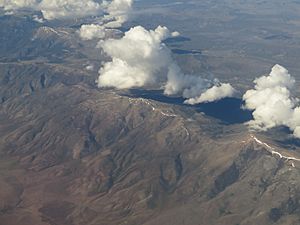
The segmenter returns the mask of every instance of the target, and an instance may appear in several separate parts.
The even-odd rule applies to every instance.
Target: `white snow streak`
[[[300,162],[300,158],[289,156],[283,154],[277,151],[275,151],[275,148],[260,140],[253,135],[251,135],[251,138],[257,143],[264,146],[265,148],[266,146],[267,151],[271,153],[273,155],[277,155],[280,159],[284,159],[288,161],[297,161]],[[295,167],[295,164],[292,162],[292,167]]]

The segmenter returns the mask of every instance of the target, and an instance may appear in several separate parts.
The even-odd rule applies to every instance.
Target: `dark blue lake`
[[[198,105],[187,105],[183,103],[185,99],[181,97],[175,97],[165,96],[161,90],[149,90],[131,89],[129,94],[131,98],[132,97],[148,99],[169,104],[173,104],[195,109],[198,112],[202,112],[209,116],[220,120],[224,123],[229,124],[238,124],[243,123],[249,121],[253,119],[251,110],[242,110],[243,100],[238,98],[226,98],[215,102],[196,104]]]

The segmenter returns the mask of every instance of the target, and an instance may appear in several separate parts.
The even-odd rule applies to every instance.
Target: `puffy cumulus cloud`
[[[192,75],[187,75],[183,73],[177,64],[173,63],[169,68],[167,77],[167,81],[164,92],[167,95],[171,95],[180,94],[188,100],[183,101],[186,104],[190,104],[192,105],[200,103],[216,101],[228,97],[232,97],[235,93],[235,89],[229,84],[225,84],[221,83],[217,80],[212,81],[201,78],[203,77]]]
[[[25,8],[42,12],[44,18],[48,20],[59,19],[78,18],[90,16],[95,16],[99,15],[102,11],[102,5],[98,2],[91,0],[84,0],[86,1],[78,0],[0,0],[0,6],[6,11],[13,10],[13,11]]]
[[[124,22],[126,22],[129,16],[132,6],[133,0],[114,0],[110,2],[103,2],[102,7],[103,7],[103,11],[107,13],[108,14],[99,20],[101,21],[97,24],[82,25],[79,31],[80,37],[84,40],[99,39],[103,39],[105,36],[106,32],[113,31],[117,31],[113,29],[121,27]]]
[[[221,83],[219,84],[214,86],[210,88],[205,91],[199,96],[197,97],[191,98],[185,101],[186,104],[190,104],[192,105],[200,103],[211,102],[219,100],[226,97],[230,97],[234,96],[235,92],[235,90],[230,84],[226,83]]]
[[[87,25],[82,25],[79,31],[78,32],[81,38],[81,39],[86,40],[91,40],[95,38],[97,38],[101,39],[105,37],[105,28],[101,25],[93,24],[89,24]]]
[[[294,137],[295,136],[299,138],[300,138],[300,107],[296,107],[293,112],[293,114],[290,121],[289,120],[288,125],[294,133]]]
[[[264,130],[278,126],[288,126],[293,132],[296,137],[300,138],[300,108],[297,107],[298,99],[294,98],[291,93],[295,83],[295,79],[290,75],[287,69],[279,65],[275,65],[272,69],[271,73],[267,76],[263,76],[254,80],[255,88],[246,92],[243,97],[246,109],[253,110],[253,120],[248,123],[252,128]]]
[[[134,0],[114,0],[110,1],[92,0],[26,0],[0,0],[0,7],[7,11],[15,11],[21,9],[30,9],[36,11],[41,11],[43,15],[44,19],[49,20],[59,19],[63,19],[82,18],[92,16],[98,16],[102,15],[107,14],[104,19],[108,27],[120,27],[128,18]]]
[[[160,86],[163,81],[164,84],[164,93],[167,95],[180,95],[189,100],[185,103],[194,104],[201,102],[214,101],[225,97],[232,96],[233,88],[228,84],[219,84],[212,88],[212,82],[204,79],[199,76],[184,74],[174,60],[172,59],[171,52],[162,41],[172,36],[178,36],[178,32],[171,33],[167,27],[159,26],[154,30],[147,30],[140,26],[136,26],[125,33],[123,38],[119,39],[111,39],[100,42],[100,45],[106,54],[111,57],[111,61],[103,64],[99,72],[98,87],[114,87],[119,89],[137,87],[142,87],[146,85],[153,85]]]
[[[99,3],[92,0],[84,0],[86,1],[78,0],[42,0],[39,5],[38,7],[41,11],[45,19],[49,20],[58,19],[79,18],[90,16],[96,16],[102,13],[102,7]]]
[[[147,71],[141,67],[133,66],[128,64],[127,62],[117,58],[114,58],[112,62],[106,63],[100,70],[100,74],[98,82],[99,87],[115,87],[119,89],[124,89],[134,87],[139,87],[143,86],[148,83],[154,83],[154,76],[150,76],[151,71]]]
[[[159,27],[154,30],[149,31],[140,26],[136,26],[125,33],[123,38],[119,39],[110,39],[100,42],[100,45],[106,54],[112,58],[112,61],[104,64],[100,71],[98,82],[99,87],[111,87],[120,88],[141,87],[148,84],[154,84],[162,71],[168,67],[172,61],[170,51],[162,42],[169,34],[169,30],[165,27]]]
[[[29,7],[32,5],[34,5],[35,1],[33,0],[0,0],[0,4],[2,8],[3,7],[6,10],[11,10],[16,8],[20,8]]]
[[[115,28],[121,27],[123,23],[127,21],[130,14],[132,8],[133,0],[114,0],[108,4],[106,8],[106,10],[108,14],[105,19],[110,21],[105,24],[106,27]]]
[[[194,97],[201,92],[205,90],[208,86],[208,81],[205,80],[198,76],[187,75],[183,73],[177,64],[173,63],[169,68],[167,76],[167,84],[166,82],[164,93],[167,95],[171,95],[182,94],[183,97],[188,98]]]
[[[37,0],[0,0],[0,7],[1,7],[6,11],[14,10],[19,9],[32,8],[36,8],[38,4]]]

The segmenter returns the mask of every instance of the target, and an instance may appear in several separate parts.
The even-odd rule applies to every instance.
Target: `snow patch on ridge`
[[[266,150],[274,156],[276,155],[277,156],[281,159],[283,159],[287,161],[297,161],[300,162],[300,158],[295,157],[286,155],[277,151],[276,150],[275,148],[264,142],[260,140],[256,137],[254,135],[250,135],[251,139],[252,139],[258,144],[264,146]],[[291,166],[295,168],[295,166],[294,162],[292,162]]]

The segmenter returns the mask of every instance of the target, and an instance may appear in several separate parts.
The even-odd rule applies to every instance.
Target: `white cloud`
[[[58,19],[80,18],[90,16],[96,16],[101,14],[102,10],[101,4],[98,3],[92,0],[84,0],[86,1],[78,0],[42,0],[38,7],[41,11],[45,19],[49,20]]]
[[[120,27],[128,19],[132,6],[133,0],[114,0],[110,1],[84,0],[0,0],[0,6],[6,11],[12,12],[21,9],[30,9],[34,11],[41,11],[43,15],[44,19],[48,20],[61,19],[65,19],[82,18],[92,16],[103,16],[105,12],[107,15],[103,18],[106,22],[107,27]]]
[[[148,84],[154,84],[159,77],[172,61],[169,49],[161,41],[168,36],[169,30],[165,27],[159,27],[154,30],[148,31],[140,26],[136,26],[125,33],[123,38],[119,39],[111,39],[100,42],[100,44],[106,54],[107,54],[112,58],[112,62],[107,62],[100,70],[100,74],[98,84],[101,87],[130,88],[131,87],[141,87]]]
[[[86,66],[85,69],[89,71],[94,71],[94,65],[92,64],[90,64]]]
[[[219,100],[226,97],[231,97],[235,94],[235,90],[230,84],[226,83],[223,83],[216,85],[208,89],[203,93],[200,96],[188,99],[184,103],[193,105],[196,104],[200,103],[211,102]]]
[[[93,24],[89,24],[87,25],[82,25],[79,31],[79,36],[80,34],[81,39],[86,40],[91,40],[97,38],[97,39],[101,39],[105,37],[105,28],[101,25]]]
[[[182,72],[178,65],[174,62],[170,67],[169,65],[169,70],[167,76],[167,83],[166,83],[164,92],[167,96],[168,95],[182,94],[184,98],[189,98],[194,97],[205,90],[208,86],[208,81],[205,80],[198,76],[187,75]]]
[[[0,7],[2,7],[5,11],[9,11],[19,9],[32,8],[34,9],[38,4],[37,0],[0,0]]]
[[[124,89],[134,87],[141,87],[149,83],[153,83],[154,77],[150,76],[151,71],[147,71],[141,67],[133,66],[128,64],[127,62],[117,58],[115,58],[110,62],[106,63],[100,70],[101,77],[99,75],[98,85],[101,87],[115,87],[119,89]]]
[[[188,100],[183,101],[186,104],[190,104],[192,105],[205,102],[212,102],[224,98],[234,96],[235,90],[230,84],[226,84],[220,83],[217,79],[213,82],[209,80],[203,79],[202,77],[194,75],[187,75],[183,73],[177,64],[173,63],[169,68],[167,77],[167,81],[164,92],[167,95],[171,95],[180,94]]]
[[[103,5],[97,1],[91,0],[83,0],[85,1],[79,0],[0,0],[0,6],[6,11],[15,11],[21,9],[30,9],[34,11],[41,11],[45,19],[49,20],[60,19],[64,19],[81,18],[91,16],[98,16],[103,14]]]
[[[84,0],[86,1],[78,0],[0,0],[0,6],[6,11],[16,10],[23,9],[30,9],[34,11],[41,11],[45,19],[49,20],[58,19],[81,18],[81,17],[94,16],[101,14],[103,8],[100,3],[96,2],[92,0]]]
[[[104,25],[107,27],[112,28],[116,28],[121,27],[123,23],[127,21],[130,14],[132,8],[133,0],[114,0],[109,4],[107,5],[106,10],[106,11],[108,14],[105,19],[109,21]]]
[[[244,94],[243,99],[245,102],[245,108],[253,111],[253,115],[254,119],[248,123],[251,127],[256,129],[265,130],[278,126],[286,126],[290,128],[294,133],[295,137],[300,137],[300,110],[298,106],[296,108],[298,100],[292,96],[291,92],[293,88],[295,83],[295,79],[289,74],[287,69],[279,65],[275,65],[272,69],[271,73],[267,76],[263,76],[254,80],[255,88],[251,90],[249,90]]]
[[[124,22],[126,22],[129,16],[132,6],[133,0],[114,0],[110,2],[105,1],[102,5],[103,11],[107,13],[108,14],[99,20],[101,21],[96,24],[82,25],[79,32],[80,36],[83,40],[99,39],[103,39],[105,37],[105,33],[109,31],[118,31],[113,29],[114,28],[118,28],[122,26]]]
[[[293,133],[295,137],[300,138],[300,126],[299,126],[294,129],[294,133]]]
[[[119,89],[137,87],[142,87],[146,85],[153,85],[160,86],[162,82],[165,83],[163,92],[167,95],[181,95],[185,98],[190,99],[190,103],[205,99],[204,101],[211,101],[230,96],[232,95],[233,89],[229,84],[221,84],[217,87],[213,88],[206,93],[207,89],[212,87],[211,81],[205,80],[199,76],[184,74],[171,56],[171,52],[162,41],[172,36],[179,36],[178,32],[171,33],[166,27],[159,26],[154,30],[147,30],[141,26],[137,26],[127,31],[122,39],[111,39],[100,42],[100,45],[106,54],[112,58],[111,62],[104,63],[99,72],[98,87],[114,87]],[[205,93],[202,97],[198,97],[203,93]]]
[[[173,31],[175,32],[172,32],[171,36],[172,34],[172,37],[176,37],[180,36],[180,33],[177,31]]]

